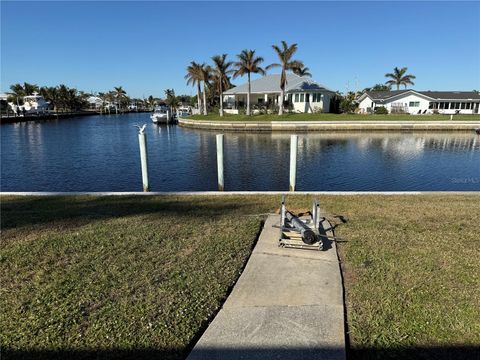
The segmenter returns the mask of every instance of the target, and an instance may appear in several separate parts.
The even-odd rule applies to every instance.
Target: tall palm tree
[[[212,59],[214,66],[213,73],[216,79],[216,81],[220,98],[220,116],[224,116],[223,107],[223,91],[228,88],[230,84],[229,75],[235,71],[231,67],[234,63],[226,60],[227,54],[223,54],[221,55],[216,55],[212,57]]]
[[[210,83],[210,80],[212,80],[212,70],[211,66],[204,63],[201,66],[201,76],[203,83],[203,114],[206,115],[208,114],[207,107],[206,97],[207,87]]]
[[[385,82],[388,86],[396,85],[398,91],[401,85],[405,85],[405,89],[409,84],[414,86],[414,82],[412,80],[416,78],[415,76],[410,74],[406,74],[407,70],[408,70],[406,66],[400,69],[396,66],[393,73],[389,73],[385,74],[385,77],[392,79]]]
[[[238,61],[234,63],[236,70],[233,75],[234,78],[241,76],[247,75],[248,81],[247,103],[247,107],[246,114],[249,115],[251,114],[250,109],[251,79],[251,73],[258,73],[265,76],[265,71],[260,65],[264,60],[263,58],[255,55],[255,50],[251,50],[245,49],[239,54],[237,56]]]
[[[188,67],[187,68],[187,75],[186,73],[185,78],[187,81],[187,85],[197,86],[197,104],[199,111],[200,112],[202,108],[200,96],[201,92],[202,70],[201,71],[202,65],[192,61]]]
[[[293,71],[296,69],[303,68],[304,66],[303,62],[296,60],[292,60],[293,56],[297,50],[298,47],[296,43],[290,46],[284,41],[282,41],[282,46],[272,45],[272,47],[277,54],[279,59],[280,63],[274,63],[267,66],[267,70],[271,68],[277,67],[281,68],[280,84],[281,94],[279,104],[279,115],[283,115],[283,105],[285,94],[285,88],[287,83],[287,79],[286,75],[287,71]]]
[[[119,109],[121,112],[121,106],[122,102],[126,97],[126,92],[121,85],[118,87],[114,87],[114,92],[118,103],[117,112],[117,114]]]
[[[307,67],[300,67],[302,68],[297,68],[293,69],[293,73],[299,76],[304,77],[312,77],[312,75],[309,71],[309,68]]]

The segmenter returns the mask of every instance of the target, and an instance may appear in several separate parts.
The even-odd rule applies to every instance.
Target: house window
[[[297,92],[295,95],[295,101],[296,103],[299,102],[299,95]]]
[[[463,103],[462,101],[461,105],[462,106],[459,108],[464,109],[466,108],[466,103]]]
[[[258,104],[264,104],[264,98],[259,98],[258,100]]]
[[[310,102],[310,95],[308,92],[306,95],[306,101],[307,103]]]
[[[314,93],[312,96],[313,98],[313,102],[321,102],[322,94],[318,93]]]
[[[466,105],[465,109],[471,109],[471,103],[466,103]]]
[[[457,102],[455,104],[455,109],[460,109],[460,104],[461,103]]]
[[[304,94],[302,94],[304,93],[300,94],[300,102],[302,102],[303,104],[304,100]]]
[[[409,102],[409,107],[418,107],[420,106],[420,102]]]

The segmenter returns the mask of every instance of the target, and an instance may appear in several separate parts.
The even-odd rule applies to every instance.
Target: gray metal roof
[[[480,94],[476,92],[470,91],[464,92],[466,91],[421,91],[420,93],[431,98],[436,99],[443,100],[441,99],[450,100],[480,100]]]
[[[423,95],[432,99],[439,100],[480,100],[480,94],[476,92],[470,91],[419,91],[408,89],[404,90],[382,91],[366,91],[364,94],[368,95],[373,101],[383,102],[390,98],[403,94],[403,93],[412,92]]]
[[[318,83],[310,79],[293,74],[287,72],[287,84],[285,90],[286,92],[307,91],[326,91],[333,92],[333,91]],[[258,79],[251,81],[251,93],[280,93],[280,74],[269,74]],[[248,93],[248,82],[228,90],[224,92],[225,95],[244,94]]]

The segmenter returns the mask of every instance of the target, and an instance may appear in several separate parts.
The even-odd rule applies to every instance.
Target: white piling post
[[[140,151],[142,176],[143,188],[144,193],[149,191],[148,172],[148,161],[146,147],[146,135],[144,132],[145,126],[144,124],[142,128],[138,127],[139,131],[138,135]]]
[[[282,196],[281,205],[281,226],[282,228],[285,227],[286,209],[286,201],[284,193]]]
[[[290,152],[290,173],[289,180],[290,178],[289,187],[289,191],[295,191],[296,175],[296,168],[297,152],[298,136],[296,135],[291,135]]]
[[[224,191],[224,164],[223,157],[224,139],[224,135],[222,134],[218,134],[216,135],[217,157],[217,163],[218,185],[218,190],[220,191]]]
[[[320,202],[317,200],[315,200],[315,226],[318,230],[320,227]]]

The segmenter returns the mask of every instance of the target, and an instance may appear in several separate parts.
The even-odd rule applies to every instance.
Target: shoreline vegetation
[[[123,115],[133,113],[149,113],[152,111],[146,110],[125,110],[121,112],[117,113],[100,112],[95,110],[84,110],[80,111],[68,112],[63,112],[57,113],[51,112],[43,114],[34,114],[22,116],[10,116],[0,115],[0,124],[6,124],[23,122],[34,121],[54,120],[61,119],[66,119],[74,117],[78,117],[100,115],[108,116]]]
[[[1,206],[2,250],[0,269],[4,277],[0,299],[0,339],[5,357],[21,357],[25,359],[83,359],[87,357],[125,359],[184,359],[225,299],[248,258],[265,215],[278,209],[281,197],[268,195],[200,196],[195,196],[39,197],[2,196]],[[337,229],[337,235],[348,241],[338,243],[346,292],[349,359],[372,359],[471,358],[480,344],[479,286],[480,270],[476,263],[480,252],[477,225],[480,221],[479,193],[465,195],[433,194],[414,196],[401,195],[321,196],[322,208],[328,214],[344,215],[348,221]],[[288,195],[289,209],[303,211],[312,198],[307,195]]]

